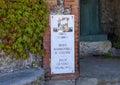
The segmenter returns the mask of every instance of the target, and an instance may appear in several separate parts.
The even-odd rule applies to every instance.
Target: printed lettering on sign
[[[75,72],[74,59],[74,15],[52,15],[50,16],[51,24],[51,74],[56,74],[69,73],[73,73]]]

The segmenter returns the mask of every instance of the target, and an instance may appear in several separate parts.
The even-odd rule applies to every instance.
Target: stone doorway
[[[100,4],[99,0],[81,0],[80,3],[80,40],[83,41],[87,41],[91,42],[96,41],[102,41],[107,40],[107,35],[103,34],[102,31],[101,27],[100,26],[100,12],[99,7],[100,9]]]
[[[118,82],[120,78],[118,75],[119,75],[120,67],[119,65],[120,63],[120,50],[118,50],[119,52],[116,52],[115,54],[119,53],[117,54],[119,55],[114,55],[112,50],[113,44],[110,44],[109,40],[108,43],[109,41],[109,46],[110,46],[108,51],[111,51],[111,55],[107,56],[107,57],[104,55],[102,54],[101,56],[100,54],[96,55],[92,54],[92,55],[81,56],[82,58],[80,60],[80,74],[82,78],[86,77],[91,78],[102,79],[103,82],[104,80],[105,85],[107,85],[107,83],[108,81],[113,82],[110,84],[117,84],[114,82]],[[119,33],[120,27],[120,1],[114,0],[100,0],[101,10],[100,9],[101,15],[101,20],[100,22],[102,30],[103,28],[103,33],[110,35],[108,37],[108,39],[111,41],[116,40],[116,36],[118,41],[120,40],[119,34],[120,32]],[[95,46],[94,44],[91,45],[93,46],[87,45],[91,43],[89,42],[84,42],[80,43],[80,45],[81,51],[79,52],[84,53],[82,52],[84,49],[84,52],[91,53],[92,50],[92,53],[95,53],[99,50],[92,49],[94,48],[90,49],[88,48],[92,47],[96,47]],[[103,48],[102,46],[98,46],[101,44],[98,44],[96,48],[102,47]],[[100,84],[101,85],[102,85],[104,84]],[[96,43],[95,41],[94,43]],[[105,48],[107,48],[106,46]],[[105,43],[104,44],[105,46]]]
[[[107,34],[107,32],[106,34],[101,26],[101,9],[100,11],[101,5],[101,0],[81,0],[80,3],[80,53],[86,54],[99,55],[106,53],[111,49],[111,43],[112,42],[108,41]]]

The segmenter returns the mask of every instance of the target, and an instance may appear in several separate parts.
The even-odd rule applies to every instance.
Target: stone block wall
[[[120,18],[119,20],[120,16],[120,1],[118,0],[100,0],[100,8],[101,6],[100,10],[101,16],[100,15],[101,19],[101,26],[103,29],[105,33],[112,34],[110,35],[110,40],[114,40],[116,39],[111,39],[112,38],[117,38],[119,41],[120,39],[120,33],[119,35],[120,29]]]
[[[3,72],[1,73],[6,72],[13,72],[13,71],[25,68],[35,67],[40,68],[42,65],[42,57],[38,56],[33,56],[35,55],[31,54],[30,55],[28,58],[24,59],[21,58],[20,60],[20,58],[18,59],[13,58],[12,55],[13,54],[7,55],[2,51],[0,51],[0,73]]]
[[[115,33],[119,40],[120,42],[120,1],[118,0],[114,0],[115,5],[114,3],[115,7],[115,17],[114,15],[115,19],[115,24],[116,28]]]
[[[51,75],[50,63],[51,59],[51,52],[50,48],[51,50],[50,41],[51,43],[50,38],[51,34],[50,33],[50,22],[49,25],[44,35],[44,47],[46,50],[46,55],[43,59],[43,66],[45,70],[46,78],[47,79],[74,79],[79,76],[78,67],[78,57],[79,41],[78,39],[79,35],[78,37],[79,30],[78,19],[79,21],[78,17],[79,19],[79,13],[78,15],[79,7],[78,9],[79,5],[79,0],[46,0],[46,3],[50,10],[50,14],[54,15],[57,14],[64,14],[62,15],[70,14],[75,15],[75,73],[73,74],[67,74],[55,75]]]
[[[111,1],[110,3],[110,0],[100,0],[100,12],[101,26],[102,28],[105,33],[112,33],[113,31],[112,30],[114,27],[113,28],[114,24],[114,12],[111,12],[114,10],[114,6],[113,8]]]

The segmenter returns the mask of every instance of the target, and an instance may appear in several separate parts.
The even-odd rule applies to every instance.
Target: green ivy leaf
[[[46,27],[48,12],[49,12],[47,7],[45,5],[45,0],[11,0],[9,3],[3,0],[0,0],[0,38],[7,41],[4,41],[4,43],[0,43],[0,50],[5,50],[3,51],[7,53],[5,54],[11,54],[9,53],[13,52],[16,59],[21,58],[25,58],[29,56],[28,54],[29,54],[28,52],[34,53],[36,55],[41,54],[39,55],[44,55],[42,54],[44,53],[40,52],[42,43],[43,43],[42,38],[38,38],[41,37],[43,37],[44,32],[47,27]]]

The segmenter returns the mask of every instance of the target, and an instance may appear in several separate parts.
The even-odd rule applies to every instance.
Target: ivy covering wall
[[[2,50],[8,55],[12,53],[15,58],[19,58],[20,57],[25,58],[29,56],[29,53],[32,53],[36,55],[41,55],[42,57],[45,53],[44,54],[44,49],[42,45],[43,43],[42,38],[46,29],[47,25],[47,18],[49,13],[48,13],[49,11],[45,4],[45,0],[0,0],[0,41],[1,39],[0,46],[0,50]]]

